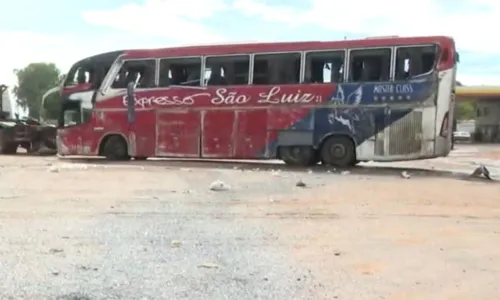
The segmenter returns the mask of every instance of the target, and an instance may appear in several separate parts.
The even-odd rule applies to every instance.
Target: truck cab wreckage
[[[19,147],[26,149],[26,153],[39,155],[43,154],[50,155],[56,154],[56,133],[57,129],[54,125],[45,124],[29,117],[21,118],[13,112],[12,105],[13,96],[7,85],[0,84],[0,154],[16,154]]]

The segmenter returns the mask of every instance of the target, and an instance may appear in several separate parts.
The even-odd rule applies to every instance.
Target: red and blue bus
[[[342,167],[352,166],[361,161],[390,161],[432,158],[448,155],[451,149],[455,81],[458,56],[453,38],[444,36],[423,37],[387,37],[325,42],[260,43],[180,47],[148,50],[125,50],[97,55],[78,62],[72,67],[59,90],[61,94],[61,113],[58,123],[57,151],[61,155],[103,156],[113,160],[145,159],[150,157],[216,158],[223,159],[280,159],[289,165],[305,166],[320,163]]]

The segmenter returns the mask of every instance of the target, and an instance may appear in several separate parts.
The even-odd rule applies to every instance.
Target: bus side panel
[[[314,108],[306,107],[282,106],[284,107],[270,107],[268,110],[267,120],[268,132],[268,142],[265,151],[265,157],[272,158],[277,156],[277,149],[281,146],[298,146],[302,145],[309,146],[313,146],[314,120]]]
[[[435,134],[436,138],[435,153],[436,156],[447,156],[451,150],[451,142],[453,123],[453,107],[452,109],[454,95],[455,79],[455,68],[443,71],[439,73],[439,79],[440,77],[437,101]],[[441,130],[444,125],[447,133],[447,136],[441,136]],[[448,112],[448,121],[445,125],[445,117]]]
[[[135,116],[135,121],[131,129],[131,134],[129,134],[130,148],[134,150],[132,154],[133,156],[146,157],[150,157],[155,156],[156,127],[155,116],[155,110],[143,110],[141,111],[136,111]]]
[[[156,156],[170,157],[200,157],[200,136],[201,132],[200,123],[201,125],[200,118],[201,113],[199,111],[175,110],[164,111],[158,110],[156,116]]]
[[[121,135],[127,139],[127,143],[129,143],[129,138],[128,134],[129,128],[129,123],[127,118],[127,114],[123,111],[117,111],[95,110],[94,113],[94,123],[93,127],[96,144],[96,153],[98,152],[98,148],[101,143],[105,137],[110,134],[117,134]]]
[[[73,127],[59,128],[57,131],[57,150],[58,154],[63,155],[79,155],[80,150],[81,146],[81,128],[77,126],[71,126]]]
[[[232,110],[207,110],[202,113],[202,157],[209,158],[225,158],[232,157],[233,151],[233,142],[237,133],[235,130],[236,128],[236,113]]]
[[[379,107],[375,108],[367,108],[363,109],[363,113],[357,116],[364,116],[359,119],[359,123],[364,125],[359,126],[361,130],[356,130],[355,138],[354,138],[357,144],[356,153],[357,159],[363,161],[376,160],[385,156],[386,154],[386,144],[385,139],[387,126],[390,124],[390,119],[388,109],[384,107]]]
[[[233,158],[264,158],[266,154],[259,151],[266,147],[267,139],[267,109],[263,108],[261,109],[251,109],[236,111],[237,126],[236,135],[234,141],[234,151]]]
[[[385,123],[385,108],[366,108],[355,107],[351,108],[326,108],[316,109],[315,113],[314,136],[314,143],[317,148],[320,148],[323,142],[330,136],[336,136],[341,135],[349,137],[354,141],[358,158],[363,159],[370,159],[374,156],[375,131],[378,127],[382,131]]]
[[[386,148],[386,154],[392,158],[399,157],[403,158],[408,157],[410,158],[421,154],[424,148],[425,140],[424,142],[423,121],[423,109],[392,108],[390,111],[390,120],[394,120],[388,128],[386,138],[388,140],[388,144]],[[431,146],[433,140],[431,136]]]

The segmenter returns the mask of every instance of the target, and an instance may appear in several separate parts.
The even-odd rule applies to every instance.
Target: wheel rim
[[[290,158],[294,161],[299,161],[301,156],[302,156],[302,150],[298,147],[293,147],[290,152]]]
[[[122,143],[118,141],[112,141],[114,142],[109,141],[111,142],[107,148],[107,152],[106,156],[110,157],[114,159],[119,159],[123,157],[127,154],[126,152],[126,148]]]
[[[115,147],[114,148],[114,153],[119,157],[123,157],[125,154],[125,150],[123,146],[122,147],[121,143],[116,143]]]
[[[299,146],[294,146],[296,147],[291,146],[293,147],[284,147],[281,151],[282,158],[285,162],[296,165],[302,165],[306,164],[306,162],[310,161],[311,153],[310,153],[308,148]]]
[[[330,152],[331,156],[336,159],[340,159],[346,156],[346,151],[347,151],[344,145],[338,144],[336,144],[331,147]]]

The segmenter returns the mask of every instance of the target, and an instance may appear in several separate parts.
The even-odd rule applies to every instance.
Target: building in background
[[[500,143],[500,87],[486,86],[458,86],[456,89],[456,99],[458,104],[461,101],[474,101],[476,110],[475,125],[475,130],[473,138],[475,142],[494,143]]]

